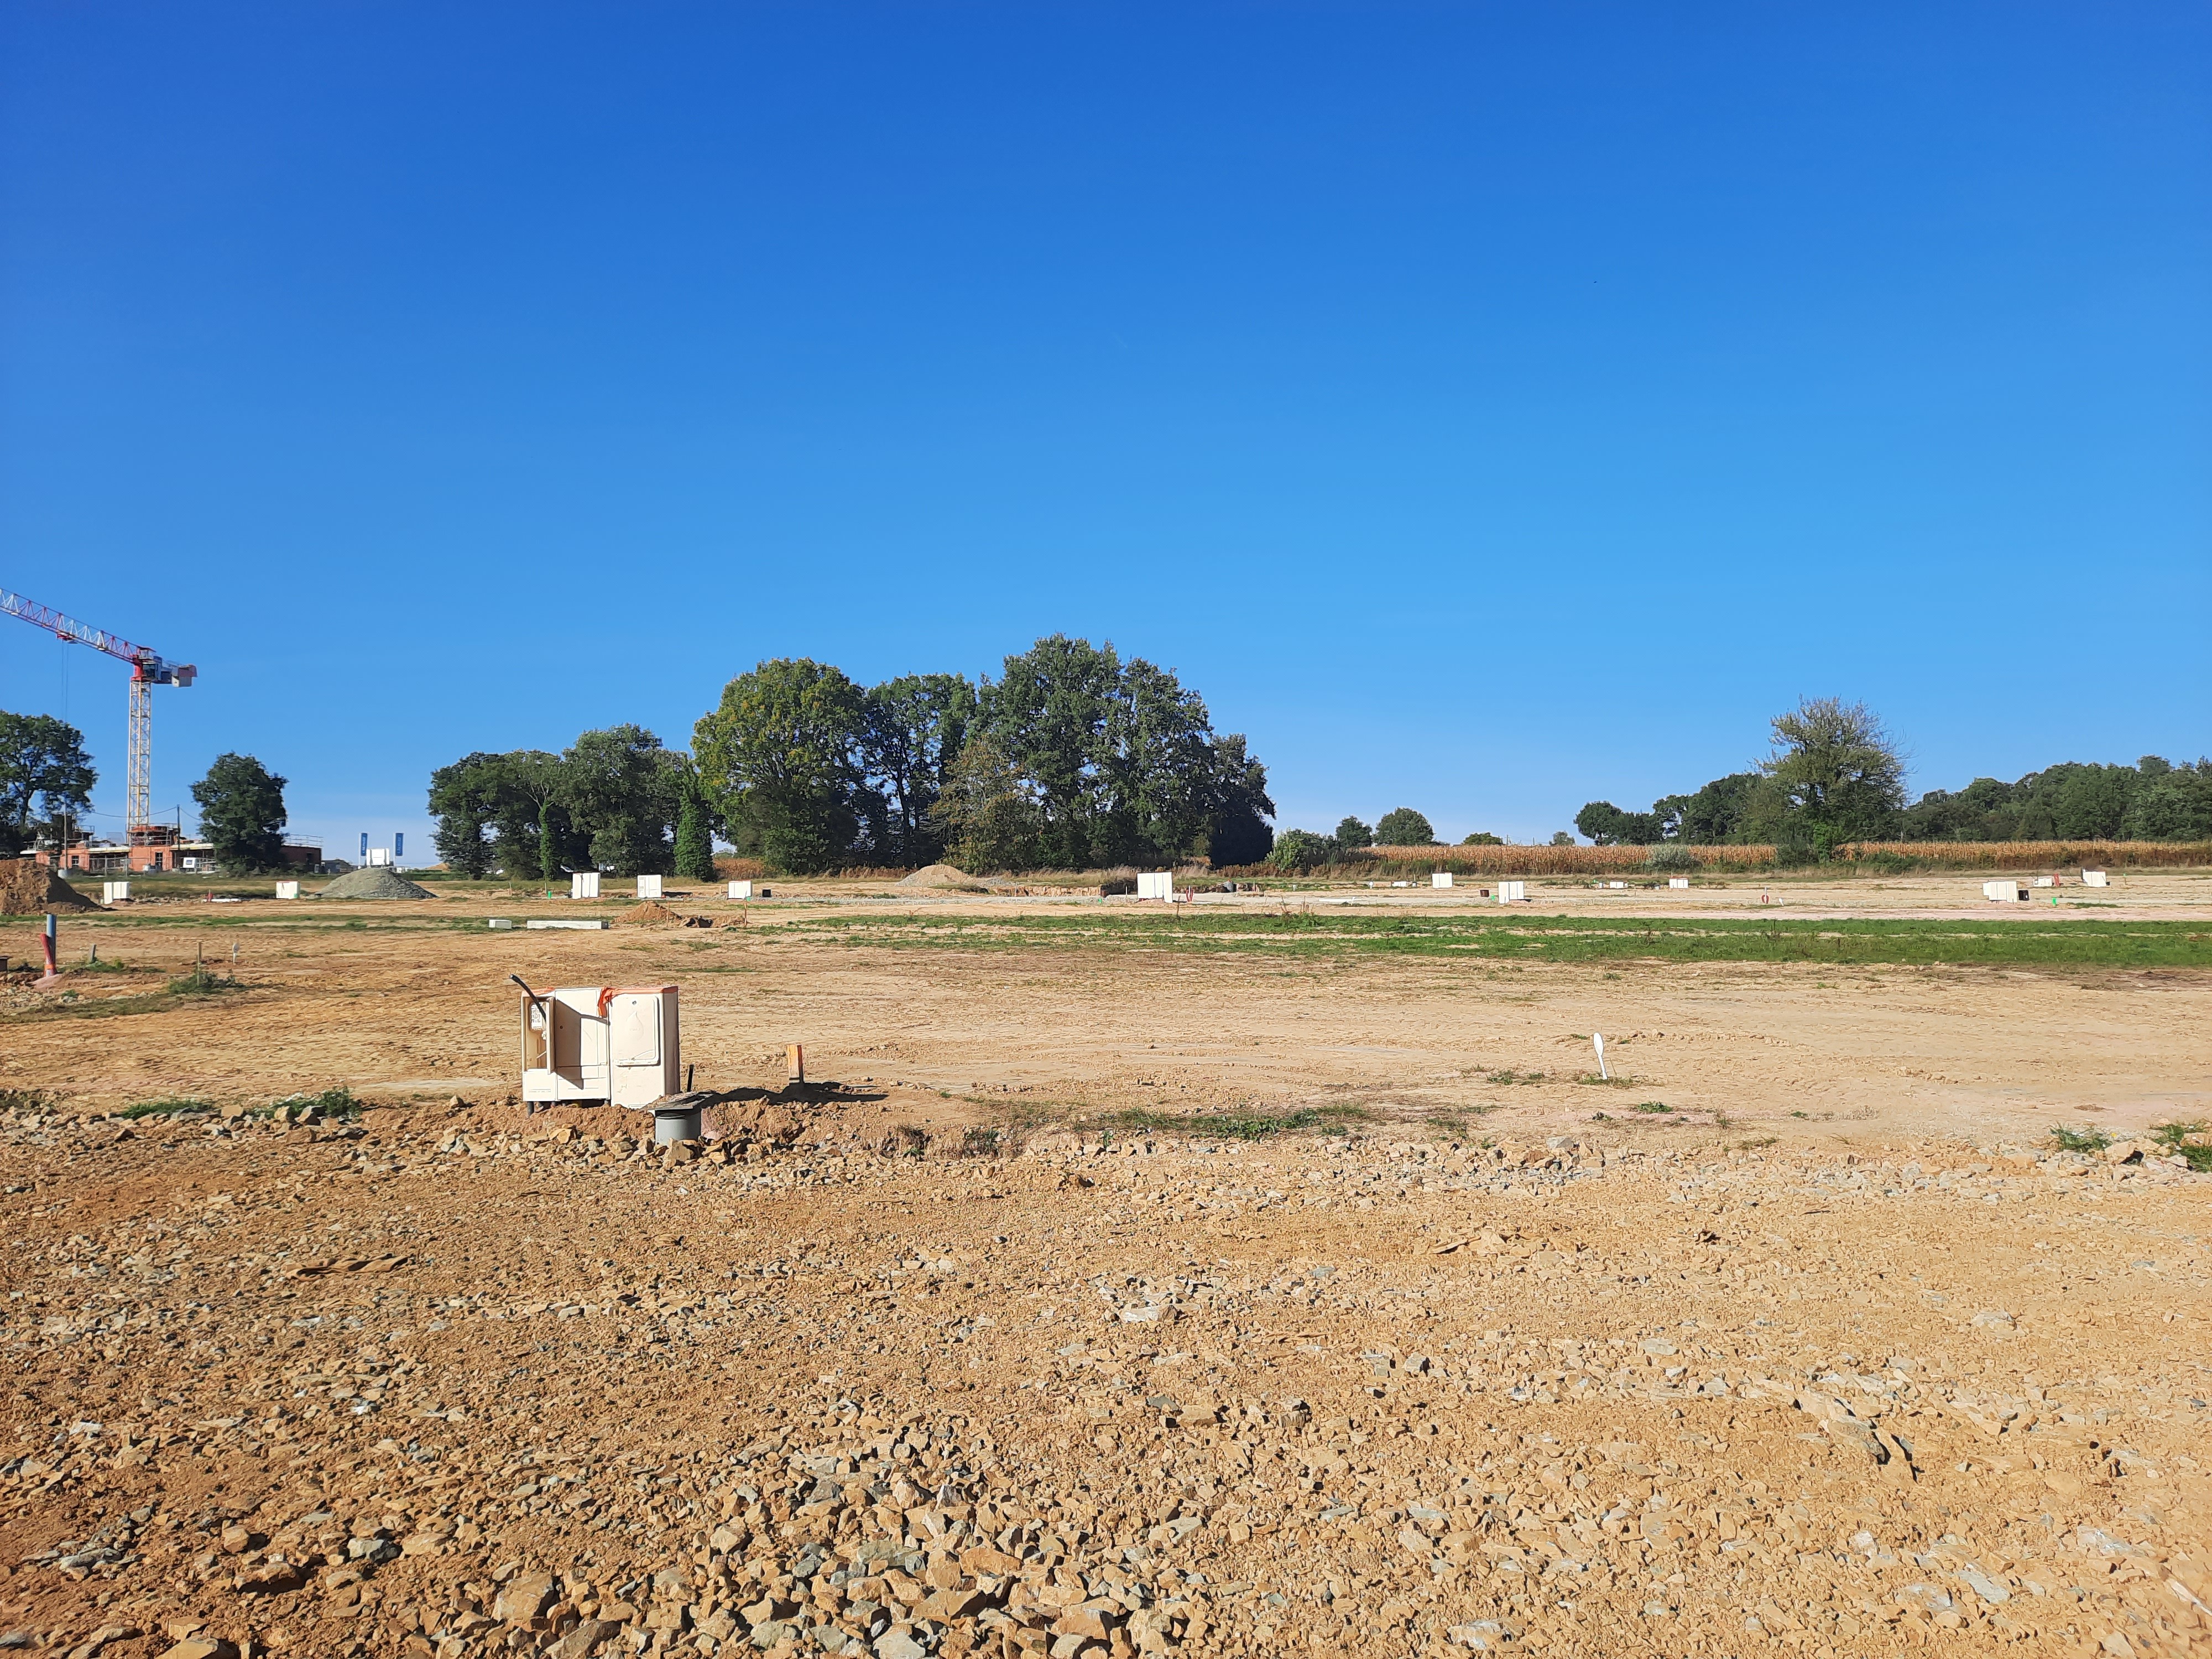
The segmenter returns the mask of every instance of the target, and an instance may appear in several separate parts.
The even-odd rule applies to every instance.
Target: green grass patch
[[[2171,1121],[2154,1126],[2149,1137],[2169,1154],[2182,1157],[2194,1172],[2212,1172],[2212,1145],[2200,1139],[2207,1127],[2203,1120]]]
[[[1654,1101],[1646,1101],[1636,1104],[1630,1109],[1641,1114],[1669,1114],[1674,1109],[1663,1103]]]
[[[348,1087],[340,1086],[313,1094],[296,1094],[275,1102],[260,1115],[270,1115],[288,1111],[295,1117],[316,1115],[348,1121],[357,1121],[366,1104],[356,1098]]]
[[[197,1112],[214,1113],[217,1109],[213,1103],[196,1097],[170,1097],[137,1103],[114,1115],[125,1120],[137,1120],[158,1116],[167,1117]]]
[[[166,988],[167,995],[180,998],[202,998],[244,990],[247,988],[234,975],[221,975],[211,973],[203,964],[187,975],[169,980]]]
[[[1285,958],[1394,955],[1572,963],[1635,961],[1853,964],[2039,966],[2062,968],[2212,968],[2212,931],[2197,923],[2054,916],[1984,921],[1575,916],[1370,916],[1290,911],[1271,915],[1197,915],[1020,914],[1004,916],[841,915],[794,918],[786,927],[865,947],[979,951],[1078,947],[1179,954],[1249,954]]]
[[[1347,1135],[1352,1125],[1371,1120],[1372,1115],[1365,1107],[1348,1104],[1301,1108],[1281,1113],[1241,1111],[1200,1113],[1182,1116],[1151,1109],[1135,1109],[1111,1114],[1098,1121],[1099,1127],[1138,1133],[1177,1133],[1204,1138],[1218,1138],[1252,1141],[1282,1133],[1308,1130],[1328,1135]]]
[[[2114,1138],[2109,1132],[2093,1127],[2075,1127],[2063,1125],[2055,1127],[2050,1131],[2051,1138],[2061,1150],[2076,1152],[2091,1153],[2100,1152],[2112,1144]]]

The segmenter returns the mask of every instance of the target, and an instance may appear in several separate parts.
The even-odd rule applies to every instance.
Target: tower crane
[[[16,593],[0,587],[0,611],[49,631],[66,643],[82,644],[129,664],[132,671],[130,684],[126,822],[128,839],[152,828],[150,810],[150,690],[156,685],[191,686],[198,674],[195,665],[171,664],[151,649],[131,643],[112,633],[94,628]]]

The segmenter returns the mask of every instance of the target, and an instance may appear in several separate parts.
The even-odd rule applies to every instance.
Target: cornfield
[[[1856,842],[1837,848],[1835,860],[1845,863],[1907,861],[1920,867],[2036,871],[2069,868],[2173,868],[2212,866],[2212,842],[2166,842],[2087,840],[2075,842]]]

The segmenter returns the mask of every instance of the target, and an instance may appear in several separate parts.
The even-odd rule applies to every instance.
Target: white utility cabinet
[[[1440,889],[1449,889],[1454,886],[1454,877],[1451,872],[1439,872],[1432,874],[1431,880],[1432,888]]]
[[[733,880],[728,883],[727,897],[732,900],[750,900],[752,896],[752,883],[750,879],[743,880]]]
[[[639,874],[636,878],[636,896],[640,901],[658,900],[663,897],[663,877],[657,874]]]
[[[1669,890],[1687,890],[1691,885],[1691,880],[1686,877],[1669,877],[1668,884]]]
[[[1502,881],[1497,883],[1496,897],[1498,902],[1505,903],[1526,901],[1525,882],[1517,880]]]
[[[1136,878],[1137,884],[1136,896],[1140,900],[1151,899],[1170,901],[1174,898],[1172,872],[1139,872]]]
[[[2015,878],[1986,881],[1982,887],[1987,901],[2014,902],[2027,901],[2029,896],[2028,890],[2020,884]]]
[[[599,872],[572,872],[572,900],[598,899],[600,896],[599,890],[600,879]]]
[[[295,879],[279,881],[276,883],[275,896],[280,900],[296,900],[300,897],[301,884]]]
[[[2106,872],[2100,870],[2094,871],[2085,869],[2081,872],[2081,879],[2084,885],[2094,887],[2105,887],[2109,884]]]
[[[102,883],[103,903],[112,904],[131,900],[129,880],[115,881],[111,880]]]
[[[623,988],[599,987],[564,988],[520,1000],[523,1099],[530,1103],[606,1102],[620,1107],[643,1108],[681,1091],[681,1057],[678,987],[665,986]]]

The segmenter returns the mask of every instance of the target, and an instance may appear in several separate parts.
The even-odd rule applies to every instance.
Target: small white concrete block
[[[658,874],[640,874],[636,878],[636,897],[640,900],[659,900],[663,896],[663,877]]]
[[[751,880],[734,880],[728,883],[727,896],[733,900],[750,900],[753,896]]]
[[[301,884],[297,879],[279,880],[276,884],[275,896],[280,900],[295,900],[300,897]]]
[[[2023,902],[2027,899],[2028,890],[2023,887],[2014,878],[1985,882],[1982,886],[1985,898],[1991,902]]]
[[[489,918],[487,924],[489,929],[501,931],[511,931],[514,929],[515,924],[513,920],[503,918]]]
[[[1431,887],[1437,889],[1450,889],[1454,884],[1454,877],[1451,872],[1440,872],[1431,874]]]
[[[130,900],[130,884],[127,880],[118,881],[106,881],[102,884],[103,902],[112,904]]]
[[[597,899],[600,895],[600,872],[577,872],[572,873],[572,900]]]
[[[2057,885],[2055,878],[2047,877],[2035,878],[2034,885],[2038,888],[2051,888]]]
[[[1669,877],[1668,884],[1670,890],[1687,890],[1691,884],[1690,878],[1684,877]]]
[[[2106,872],[2103,871],[2094,871],[2084,869],[2081,873],[2082,885],[2102,888],[2109,884]]]
[[[525,923],[526,930],[565,930],[604,931],[609,929],[610,924],[603,920],[558,919],[529,920]]]

